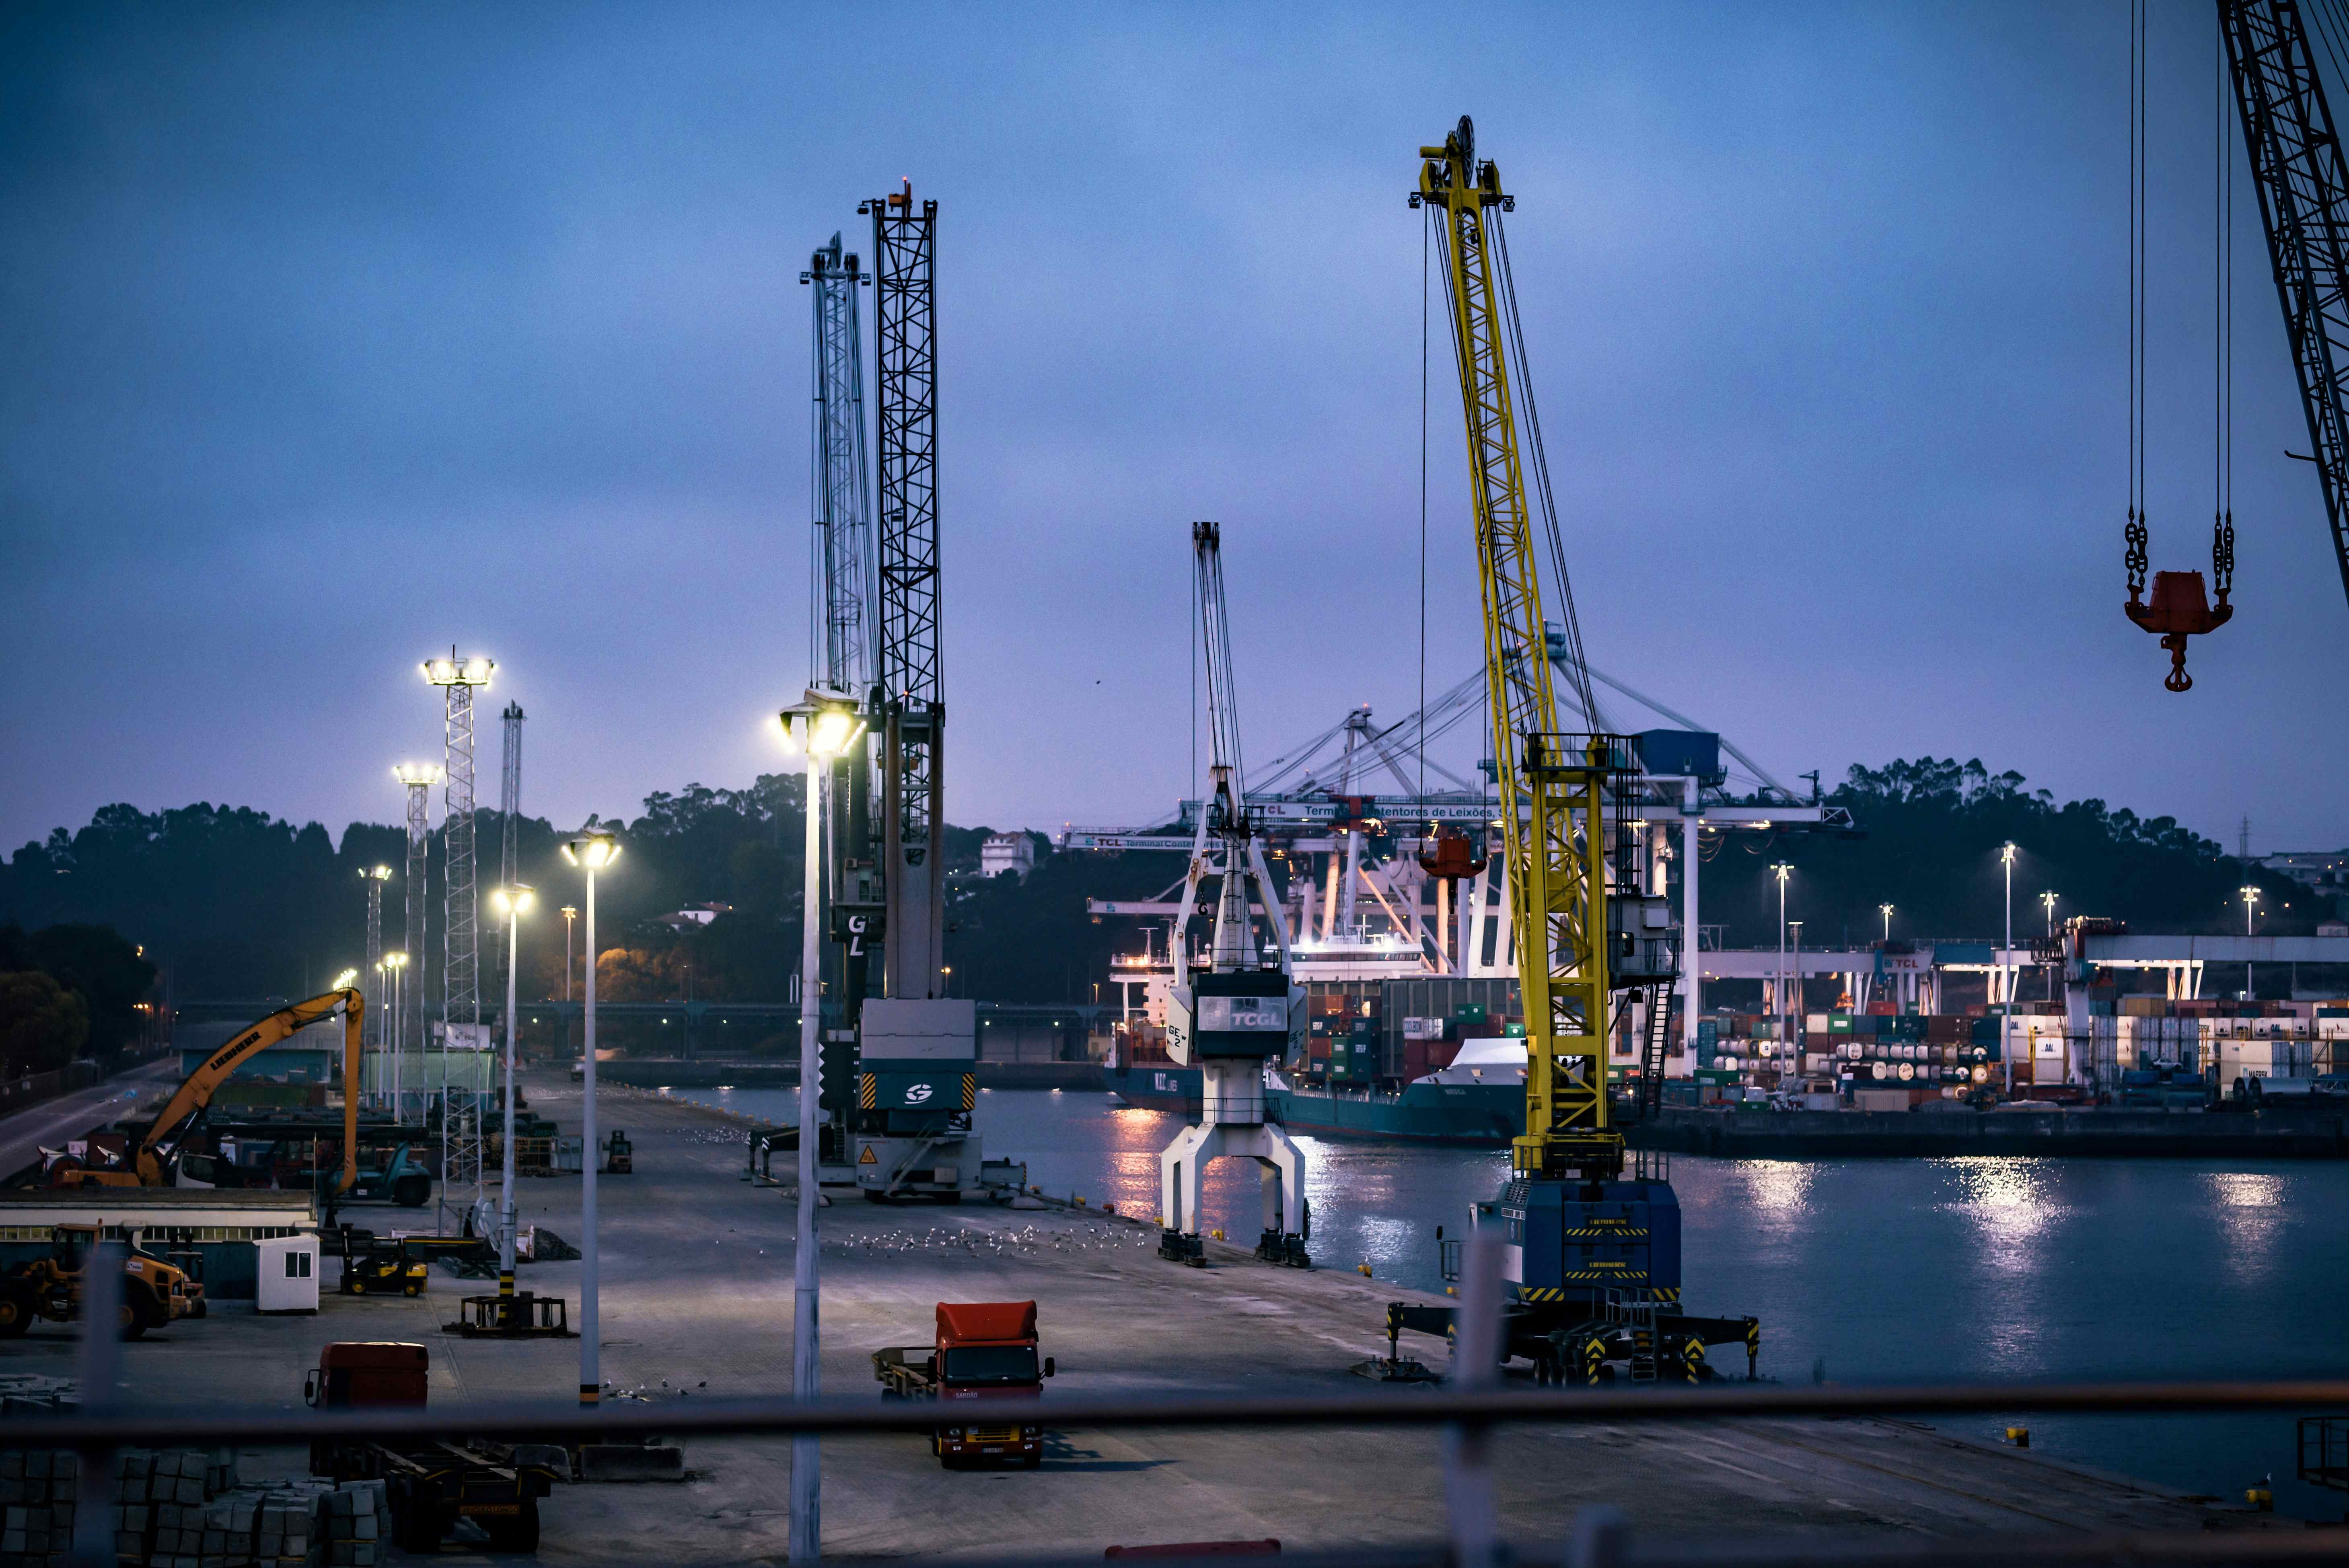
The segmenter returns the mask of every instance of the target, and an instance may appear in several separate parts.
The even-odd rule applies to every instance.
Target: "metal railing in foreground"
[[[1053,1397],[1048,1413],[1055,1429],[1299,1426],[1610,1425],[1740,1418],[2029,1413],[2152,1414],[2268,1411],[2303,1414],[2317,1407],[2349,1408],[2349,1379],[1785,1387],[1718,1384],[1684,1388],[1473,1390],[1423,1387],[1392,1395],[1271,1396],[1212,1395],[1155,1399]],[[280,1407],[159,1407],[142,1400],[134,1410],[86,1407],[81,1414],[16,1417],[0,1425],[0,1449],[296,1444],[318,1439],[384,1435],[626,1441],[646,1437],[926,1434],[941,1420],[929,1407],[845,1398],[801,1402],[778,1397],[695,1399],[692,1404],[584,1411],[570,1402],[492,1401],[418,1409],[341,1409],[289,1413]]]
[[[1563,1563],[1568,1568],[1774,1568],[1821,1563],[1848,1568],[1996,1562],[2003,1568],[2079,1563],[2222,1563],[2349,1560],[2349,1529],[1986,1534],[1956,1540],[1787,1538],[1635,1546],[1624,1514],[1604,1504],[1581,1509],[1563,1542],[1505,1547],[1490,1464],[1492,1428],[1505,1424],[1578,1426],[1795,1418],[2040,1413],[2126,1415],[2312,1410],[2349,1408],[2349,1379],[1777,1387],[1723,1382],[1681,1388],[1504,1389],[1497,1387],[1501,1293],[1496,1243],[1480,1233],[1467,1246],[1466,1278],[1452,1386],[1337,1396],[1199,1396],[1174,1398],[1053,1398],[1045,1412],[1055,1429],[1321,1426],[1442,1427],[1446,1537],[1417,1546],[1284,1553],[1303,1563],[1479,1565]],[[712,1398],[686,1405],[584,1412],[574,1404],[505,1401],[428,1408],[305,1410],[212,1405],[180,1409],[117,1403],[119,1349],[113,1335],[86,1328],[113,1322],[121,1280],[119,1243],[106,1243],[89,1260],[80,1362],[81,1412],[20,1417],[0,1423],[0,1449],[78,1449],[84,1457],[75,1562],[112,1566],[112,1453],[124,1446],[264,1447],[369,1437],[482,1438],[575,1443],[639,1439],[927,1433],[941,1423],[937,1408],[865,1399]],[[1100,1561],[1025,1553],[1004,1563]]]

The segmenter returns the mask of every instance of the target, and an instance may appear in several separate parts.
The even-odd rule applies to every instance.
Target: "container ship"
[[[1398,1092],[1336,1087],[1303,1087],[1278,1070],[1268,1075],[1266,1093],[1268,1118],[1294,1131],[1330,1137],[1349,1137],[1472,1147],[1505,1148],[1524,1132],[1526,1050],[1523,1037],[1478,1038],[1461,1045],[1449,1065],[1406,1082]]]

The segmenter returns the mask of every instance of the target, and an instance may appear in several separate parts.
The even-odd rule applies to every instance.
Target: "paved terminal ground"
[[[1087,1214],[995,1207],[878,1207],[844,1195],[823,1212],[823,1378],[827,1393],[872,1392],[870,1350],[927,1340],[936,1300],[1037,1299],[1053,1394],[1362,1393],[1350,1366],[1384,1349],[1383,1306],[1400,1289],[1343,1271],[1289,1272],[1226,1252],[1200,1272],[1157,1260],[1153,1228]],[[1441,1437],[1432,1429],[1343,1429],[1056,1432],[1040,1471],[945,1471],[914,1436],[831,1439],[824,1444],[823,1540],[827,1556],[1097,1554],[1107,1545],[1276,1536],[1294,1548],[1429,1542],[1443,1530]],[[1505,1536],[1556,1543],[1581,1504],[1619,1504],[1642,1539],[1791,1533],[1967,1536],[1993,1532],[2203,1529],[2215,1511],[2181,1495],[1889,1420],[1739,1420],[1703,1426],[1512,1428],[1496,1450]],[[600,1120],[632,1138],[635,1174],[601,1179],[603,1372],[623,1402],[788,1392],[792,1355],[793,1197],[743,1181],[740,1132],[716,1111],[620,1089],[601,1098]],[[576,1389],[578,1342],[489,1343],[440,1334],[458,1296],[494,1288],[436,1272],[426,1299],[326,1297],[318,1317],[258,1317],[243,1303],[125,1346],[130,1382],[168,1403],[271,1401],[299,1416],[303,1374],[328,1340],[406,1339],[430,1346],[435,1407],[487,1398],[564,1398]],[[564,1486],[543,1506],[543,1560],[583,1563],[780,1562],[785,1546],[788,1452],[781,1439],[693,1442],[685,1484]],[[523,1218],[578,1240],[577,1178],[523,1181]],[[0,1346],[0,1371],[70,1372],[70,1332],[48,1325]],[[533,1107],[575,1130],[579,1089],[552,1078],[529,1084]],[[578,1302],[578,1264],[527,1265],[523,1286]],[[303,1456],[292,1449],[248,1457],[247,1472],[299,1470]],[[350,1211],[359,1223],[415,1217],[388,1209]]]

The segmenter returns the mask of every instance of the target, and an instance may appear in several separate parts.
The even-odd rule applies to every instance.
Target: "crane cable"
[[[2145,0],[2132,0],[2130,32],[2128,218],[2128,502],[2125,558],[2131,604],[2140,603],[2146,584],[2147,533],[2145,513],[2144,450],[2144,198]]]

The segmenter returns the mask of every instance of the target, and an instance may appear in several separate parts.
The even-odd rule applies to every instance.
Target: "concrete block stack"
[[[382,1480],[347,1481],[325,1497],[321,1522],[326,1546],[326,1563],[337,1568],[371,1568],[380,1561],[389,1532],[389,1519]]]
[[[78,1458],[75,1454],[43,1451],[16,1451],[0,1454],[0,1565],[9,1568],[65,1563],[70,1552],[78,1481]]]

